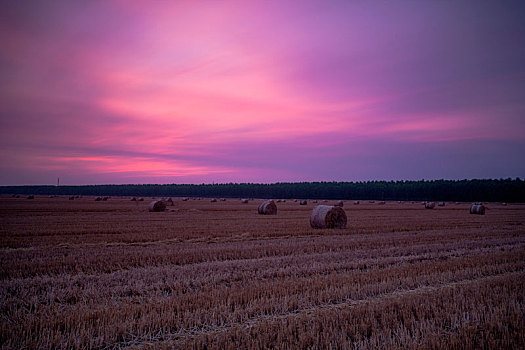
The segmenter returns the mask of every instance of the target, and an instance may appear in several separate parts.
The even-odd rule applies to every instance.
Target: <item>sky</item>
[[[190,183],[401,180],[525,177],[525,4],[514,1],[58,1],[5,1],[0,4],[0,185],[55,184],[59,176],[62,184]]]

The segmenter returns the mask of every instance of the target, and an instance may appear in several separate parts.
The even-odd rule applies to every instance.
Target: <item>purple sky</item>
[[[33,184],[54,184],[59,175],[63,184],[338,181],[487,178],[525,177],[525,4],[517,1],[401,1],[397,2],[337,1],[121,1],[4,1],[0,5],[0,185]]]

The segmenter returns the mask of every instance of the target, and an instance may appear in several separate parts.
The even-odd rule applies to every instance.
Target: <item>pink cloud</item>
[[[33,172],[32,180],[45,173],[66,173],[77,181],[86,173],[85,183],[102,173],[113,181],[124,179],[176,178],[196,182],[211,178],[268,181],[303,179],[358,179],[351,172],[352,167],[368,168],[371,177],[389,173],[388,161],[376,156],[401,148],[406,159],[426,159],[446,156],[428,145],[441,144],[454,160],[453,148],[444,147],[455,142],[475,142],[524,143],[522,59],[525,51],[502,39],[506,37],[508,23],[518,23],[511,14],[496,7],[485,23],[481,19],[486,13],[455,4],[404,4],[400,6],[373,4],[326,4],[314,1],[301,4],[257,2],[168,3],[120,2],[92,2],[83,5],[59,1],[32,9],[12,4],[0,12],[0,36],[4,49],[0,53],[0,73],[5,77],[0,92],[3,103],[0,112],[0,155],[7,174],[0,182],[17,181],[16,173]],[[420,145],[427,145],[425,158],[417,153]],[[502,176],[523,170],[509,167]],[[458,11],[472,20],[466,25]],[[446,20],[450,27],[436,26]],[[325,164],[316,168],[308,164]]]

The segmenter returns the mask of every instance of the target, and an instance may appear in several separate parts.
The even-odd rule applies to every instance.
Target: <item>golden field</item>
[[[384,205],[363,201],[358,205],[345,200],[344,208],[348,218],[347,229],[310,229],[309,216],[315,205],[311,200],[305,207],[291,200],[278,204],[278,214],[274,216],[257,215],[260,199],[242,205],[238,198],[211,203],[209,199],[183,201],[177,197],[165,213],[149,213],[147,208],[151,198],[135,203],[124,197],[95,202],[93,196],[70,200],[66,197],[25,199],[0,196],[0,262],[1,346],[6,349],[93,348],[287,349],[454,348],[525,348],[525,205],[488,203],[486,215],[469,215],[469,203],[452,204],[428,210],[419,202],[388,202]]]

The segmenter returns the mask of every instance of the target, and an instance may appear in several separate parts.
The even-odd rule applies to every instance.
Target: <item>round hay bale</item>
[[[507,204],[508,203],[504,202],[500,205],[505,206],[507,206]]]
[[[439,201],[438,206],[443,207],[445,206],[445,202],[440,202]]]
[[[356,202],[355,200],[353,204],[355,205],[359,205],[360,203],[360,201],[356,200]]]
[[[425,202],[425,208],[428,209],[434,209],[436,205],[436,203],[434,202]]]
[[[103,197],[102,200],[104,201],[106,201],[110,198],[108,197]]]
[[[142,201],[140,202],[144,201],[144,198],[140,198],[136,201]]]
[[[380,205],[384,205],[387,203],[385,201],[381,201],[377,204]]]
[[[313,200],[312,203],[318,203],[318,201],[317,200]]]
[[[149,207],[149,211],[152,212],[162,212],[166,210],[166,203],[163,201],[154,201],[150,203]]]
[[[96,196],[95,201],[102,201],[102,197],[97,197]]]
[[[211,202],[217,202],[217,199],[214,198],[209,201]]]
[[[307,200],[301,200],[299,204],[302,205],[307,205]]]
[[[343,207],[344,205],[343,201],[341,200],[339,200],[335,202],[334,205],[335,206],[339,207]]]
[[[243,204],[247,204],[248,203],[248,199],[241,199],[241,203]]]
[[[29,199],[33,199],[36,197],[34,195],[30,195],[26,198]]]
[[[277,207],[274,201],[272,200],[267,200],[259,205],[258,209],[258,213],[262,215],[276,215],[277,213]]]
[[[470,209],[470,214],[484,215],[485,213],[485,209],[486,209],[484,205],[480,204],[473,204]]]
[[[275,202],[280,203],[282,202],[281,199],[279,199]]]
[[[134,197],[130,200],[133,201],[137,201],[137,199],[138,198]]]
[[[310,220],[310,224],[312,228],[337,228],[342,229],[346,228],[347,221],[347,217],[345,211],[340,207],[331,206],[323,205],[317,205],[313,210],[311,214]]]
[[[221,198],[220,201],[224,202],[227,200],[225,198]]]
[[[181,201],[187,201],[190,199],[186,197],[185,197],[181,199],[183,200]]]
[[[69,200],[74,200],[75,198],[75,196],[71,196],[70,195]]]
[[[286,201],[286,199],[283,199],[282,202],[285,203]]]

